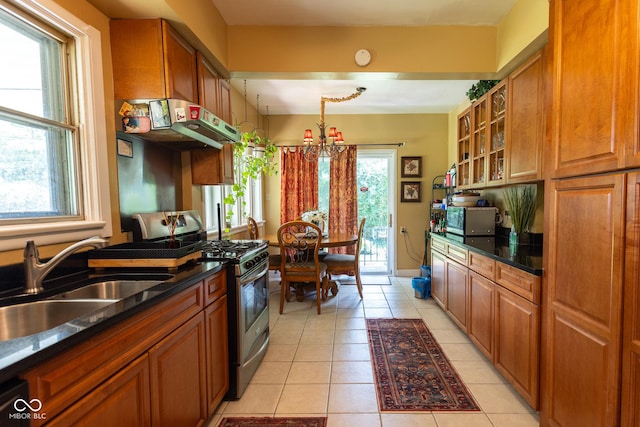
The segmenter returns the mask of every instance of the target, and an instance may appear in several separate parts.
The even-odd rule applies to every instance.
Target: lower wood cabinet
[[[474,344],[535,410],[539,408],[540,328],[541,317],[540,298],[540,278],[511,266],[470,251],[467,257],[461,258],[459,254],[464,253],[465,249],[456,247],[453,243],[446,242],[447,253],[456,255],[454,260],[432,247],[431,255],[432,265],[431,278],[433,298],[459,327],[466,333]],[[458,263],[458,259],[468,259],[469,267]]]
[[[432,250],[431,255],[432,264],[431,281],[431,297],[439,304],[441,308],[446,309],[446,297],[447,299],[445,281],[445,256],[439,252]]]
[[[470,339],[476,346],[489,360],[493,361],[494,347],[494,290],[496,286],[492,281],[473,271],[469,271],[469,297],[470,315],[468,331]]]
[[[213,413],[225,395],[229,387],[229,372],[228,341],[227,296],[225,295],[205,309],[206,333],[207,359],[207,378],[208,414]]]
[[[468,294],[467,290],[468,286],[468,268],[446,258],[445,263],[445,281],[447,290],[446,305],[448,313],[463,331],[467,332],[467,324]]]
[[[177,426],[203,426],[208,418],[206,394],[205,335],[204,313],[199,313],[149,350],[150,374],[150,388],[152,425],[172,427]]]
[[[225,270],[221,270],[178,294],[130,318],[35,367],[21,376],[29,382],[30,396],[40,399],[44,404],[47,415],[46,420],[32,420],[32,426],[46,425],[63,426],[180,426],[190,427],[204,425],[221,401],[228,389],[228,326]]]
[[[534,408],[538,408],[539,400],[539,370],[540,348],[540,306],[535,304],[516,294],[496,284],[495,289],[495,320],[494,333],[495,341],[494,364],[497,369],[525,399]]]
[[[149,375],[149,357],[145,354],[137,359],[117,374],[52,420],[48,425],[54,427],[83,426],[119,427],[128,426],[151,426],[150,416]]]

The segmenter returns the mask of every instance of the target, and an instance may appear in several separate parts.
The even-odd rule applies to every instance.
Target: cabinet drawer
[[[470,269],[492,280],[495,280],[496,261],[488,257],[469,251],[469,263],[468,265]]]
[[[450,258],[466,266],[467,266],[469,253],[467,250],[457,246],[451,244],[447,244],[446,255]]]
[[[497,262],[496,265],[495,281],[502,286],[527,299],[535,304],[540,304],[541,295],[540,282],[541,284],[540,277],[528,273],[503,263]]]
[[[222,270],[207,278],[204,281],[205,289],[204,287],[205,297],[205,305],[209,305],[227,292],[226,274],[226,270],[222,268]]]
[[[445,241],[438,238],[432,236],[431,241],[431,248],[440,252],[444,254],[446,253],[446,250],[447,244]]]

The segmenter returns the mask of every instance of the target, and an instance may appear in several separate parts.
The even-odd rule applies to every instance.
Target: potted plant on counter
[[[511,218],[512,226],[512,231],[517,234],[518,243],[522,244],[528,242],[529,232],[533,223],[537,206],[537,193],[535,185],[526,185],[524,186],[510,187],[506,189],[504,193],[505,199],[505,204]]]

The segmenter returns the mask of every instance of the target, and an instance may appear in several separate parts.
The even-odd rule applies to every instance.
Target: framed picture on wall
[[[409,178],[414,177],[418,178],[422,177],[422,157],[401,157],[401,177],[405,178]]]
[[[401,182],[401,202],[421,202],[421,182],[416,181],[414,182]]]

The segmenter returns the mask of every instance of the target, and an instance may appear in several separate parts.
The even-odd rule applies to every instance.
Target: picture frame
[[[414,202],[418,203],[421,202],[421,182],[417,181],[408,181],[406,182],[401,182],[401,187],[400,191],[401,195],[401,202]]]
[[[132,144],[130,141],[126,141],[118,138],[117,141],[117,154],[124,157],[133,158],[133,149]]]
[[[405,178],[409,177],[422,178],[422,157],[401,157],[401,177]]]

